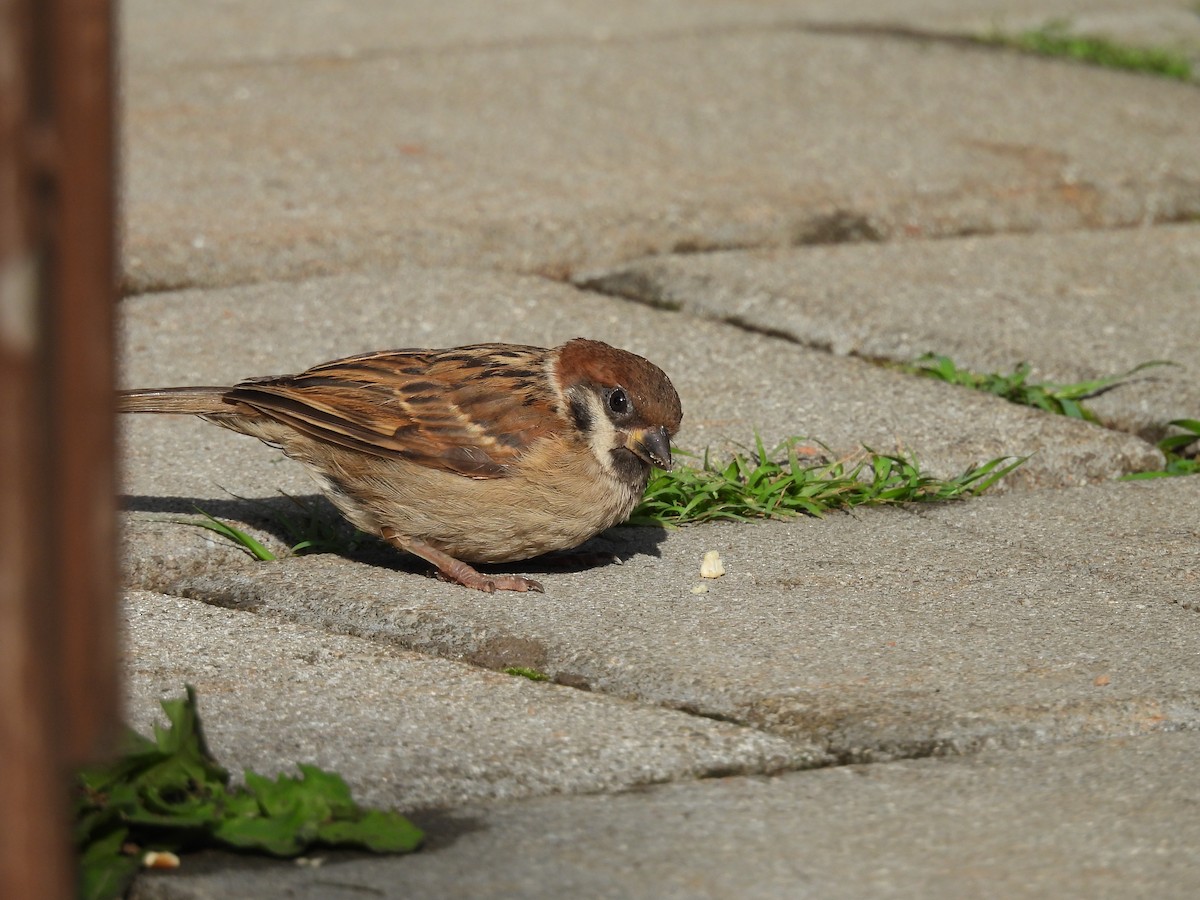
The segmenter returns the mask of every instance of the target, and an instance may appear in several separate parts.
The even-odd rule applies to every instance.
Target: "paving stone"
[[[1175,51],[1195,60],[1200,51],[1200,18],[1191,4],[1177,0],[1054,0],[1050,4],[1033,0],[969,0],[959,3],[943,0],[917,0],[900,5],[888,4],[886,8],[869,0],[852,0],[842,4],[840,11],[820,11],[825,16],[857,23],[871,22],[959,35],[1018,34],[1029,29],[1039,29],[1058,23],[1072,34],[1100,37],[1120,44]]]
[[[578,688],[753,725],[825,750],[832,760],[873,760],[1035,745],[1098,735],[1128,735],[1159,729],[1200,727],[1200,628],[1194,613],[1200,546],[1191,527],[1200,498],[1200,480],[1179,479],[1005,496],[923,515],[891,509],[745,526],[700,526],[674,531],[613,529],[588,547],[624,562],[581,569],[536,561],[512,567],[545,582],[546,595],[484,595],[421,576],[424,568],[397,555],[301,557],[239,570],[185,573],[155,587],[170,593],[493,667],[529,666]],[[729,571],[698,595],[700,557],[715,548]],[[1046,519],[1023,540],[1020,523]]]
[[[188,418],[128,417],[123,421],[129,718],[146,729],[160,700],[196,683],[211,742],[224,763],[275,773],[304,760],[342,771],[363,800],[411,809],[430,836],[425,852],[395,859],[331,853],[319,869],[213,852],[187,858],[182,872],[139,880],[137,899],[394,896],[779,897],[1194,897],[1200,885],[1194,766],[1200,722],[1200,478],[1121,483],[1116,476],[1162,465],[1150,444],[1165,418],[1196,415],[1200,97],[1195,86],[977,46],[969,37],[1069,17],[1073,30],[1200,55],[1200,20],[1185,0],[786,0],[767,4],[714,0],[412,3],[124,0],[122,30],[125,384],[231,383],[369,349],[509,340],[549,345],[586,333],[654,358],[679,386],[686,412],[680,446],[725,452],[760,431],[767,444],[798,433],[846,455],[863,445],[916,453],[924,469],[946,477],[993,456],[1034,454],[996,493],[959,504],[870,510],[774,523],[608,531],[587,547],[620,565],[543,560],[512,567],[546,582],[545,596],[483,595],[433,580],[424,565],[369,540],[340,553],[256,563],[209,532],[178,523],[198,507],[241,525],[286,556],[283,514],[331,516],[299,467],[255,442]],[[879,368],[849,354],[902,357],[930,349],[994,369],[1026,359],[1047,379],[1090,379],[1165,355],[1185,365],[1096,399],[1108,430]],[[594,273],[620,275],[658,309],[571,285]],[[535,683],[496,671],[515,664],[544,671],[559,683]],[[700,558],[718,549],[728,574],[702,582]]]
[[[188,859],[180,873],[145,877],[136,887],[133,900],[201,900],[250,897],[340,900],[363,896],[665,898],[988,898],[1190,898],[1200,891],[1200,833],[1195,782],[1188,777],[1200,748],[1200,738],[1193,733],[1156,735],[1021,753],[989,752],[970,758],[927,760],[802,772],[775,778],[729,778],[662,786],[611,796],[548,798],[511,805],[466,807],[447,819],[429,820],[429,847],[414,855],[381,859],[332,853],[320,869],[212,853]]]
[[[146,71],[181,66],[236,65],[265,62],[290,62],[312,57],[349,59],[374,54],[420,51],[461,52],[490,47],[533,47],[547,43],[601,44],[615,40],[633,41],[692,32],[715,32],[792,21],[804,10],[793,3],[757,7],[725,0],[663,0],[652,5],[629,0],[578,0],[568,3],[531,3],[511,0],[489,3],[484,10],[473,0],[453,0],[437,3],[392,3],[379,0],[327,0],[305,3],[302,15],[288,0],[223,0],[220,9],[205,12],[181,0],[126,0],[122,5],[126,57],[133,68]],[[173,39],[167,43],[157,37],[168,28]]]
[[[493,45],[575,41],[593,43],[693,33],[714,33],[763,28],[841,26],[905,29],[955,36],[1017,31],[1064,20],[1078,33],[1097,33],[1126,43],[1187,47],[1200,44],[1200,21],[1184,1],[1168,0],[921,0],[882,4],[874,0],[796,0],[765,5],[715,0],[662,0],[652,5],[629,0],[575,0],[569,3],[492,2],[483,16],[473,0],[401,5],[373,0],[330,0],[306,4],[300,16],[288,0],[224,0],[218,11],[203,10],[182,0],[125,0],[122,5],[123,60],[135,68],[287,61],[310,56],[351,57],[383,52],[464,49]],[[169,29],[172,40],[161,40],[163,29]]]
[[[1190,85],[938,40],[922,42],[883,34],[820,33],[771,21],[722,27],[730,18],[718,12],[707,30],[676,21],[677,3],[637,14],[639,24],[658,14],[662,26],[590,36],[571,13],[563,26],[501,26],[498,41],[454,41],[433,48],[407,13],[384,13],[370,49],[364,49],[370,14],[347,14],[344,32],[336,5],[323,21],[339,23],[334,34],[302,42],[298,56],[278,56],[293,34],[320,34],[323,18],[237,41],[246,51],[223,50],[219,35],[253,28],[267,13],[236,5],[212,34],[211,55],[192,50],[186,61],[146,48],[169,21],[150,16],[146,32],[132,26],[124,88],[125,289],[135,292],[390,268],[402,262],[498,267],[560,276],[648,254],[768,245],[1127,225],[1192,217],[1200,210],[1200,94]],[[453,12],[449,7],[425,20],[430,34]]]
[[[315,764],[344,776],[360,803],[408,810],[449,806],[477,800],[507,800],[550,793],[612,791],[650,783],[720,774],[773,772],[820,762],[821,754],[759,731],[407,652],[388,645],[152,593],[131,592],[124,603],[127,713],[132,726],[148,734],[154,721],[165,723],[158,701],[182,697],[184,683],[194,684],[208,743],[218,761],[238,775],[246,768],[272,776],[282,771],[295,775],[295,763]]]
[[[1109,480],[1123,473],[1161,467],[1161,454],[1144,441],[1087,424],[1022,408],[988,396],[889,371],[721,324],[580,291],[542,279],[501,274],[407,267],[385,276],[356,276],[218,290],[164,293],[123,301],[124,382],[131,387],[230,383],[247,377],[298,371],[326,359],[391,346],[448,346],[485,340],[505,340],[551,346],[581,334],[614,343],[655,360],[672,376],[684,404],[684,425],[676,444],[697,452],[710,445],[716,454],[751,444],[756,429],[769,447],[793,434],[823,442],[840,455],[860,451],[864,443],[878,451],[916,453],[923,469],[946,478],[997,456],[1031,456],[1006,482],[1011,487],[1049,487]],[[311,483],[297,466],[251,440],[186,417],[125,416],[125,491],[142,512],[192,513],[197,500],[219,500],[311,492]],[[162,497],[184,498],[164,507]]]
[[[1073,569],[1130,577],[1167,588],[1162,594],[1186,609],[1200,611],[1200,492],[1191,481],[1164,480],[1153,488],[1132,485],[1132,492],[1115,486],[1101,490],[1072,491],[1057,495],[1054,502],[1041,506],[987,496],[971,504],[931,506],[917,511],[923,517],[972,534],[994,546],[1026,550],[1048,561],[1065,561]],[[1162,506],[1156,498],[1169,496],[1169,500]]]
[[[579,278],[582,285],[640,301],[731,321],[838,354],[908,362],[929,351],[946,355],[973,370],[1010,372],[1023,360],[1033,364],[1032,379],[1075,383],[1124,372],[1144,362],[1167,359],[1179,365],[1148,370],[1127,385],[1088,401],[1107,425],[1158,440],[1171,419],[1200,417],[1200,301],[1200,226],[1193,224],[1121,231],[996,236],[901,244],[864,245],[655,257]]]

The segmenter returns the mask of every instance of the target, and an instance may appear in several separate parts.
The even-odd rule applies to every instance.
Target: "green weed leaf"
[[[121,852],[128,830],[115,827],[85,847],[80,858],[79,896],[84,900],[104,900],[122,896],[140,868],[140,861],[135,857]]]
[[[378,853],[398,853],[411,852],[419,848],[423,840],[423,833],[403,817],[393,812],[381,810],[367,810],[355,819],[343,819],[322,825],[318,833],[318,842],[334,846],[352,846]]]
[[[228,772],[211,757],[197,713],[194,692],[189,685],[183,699],[162,702],[170,726],[156,726],[153,742],[129,730],[124,739],[125,753],[112,763],[82,770],[76,779],[76,839],[81,861],[80,892],[90,900],[120,897],[139,870],[135,852],[145,848],[174,850],[199,846],[224,846],[294,857],[314,844],[355,846],[379,852],[408,852],[420,846],[422,832],[396,813],[360,809],[341,776],[307,765],[299,765],[300,776],[279,775],[275,780],[246,771],[245,786],[231,786]]]
[[[1200,446],[1200,420],[1188,418],[1171,420],[1168,425],[1181,429],[1184,433],[1169,435],[1158,442],[1157,446],[1163,453],[1166,461],[1163,469],[1126,475],[1120,480],[1143,480],[1157,478],[1200,474],[1200,459],[1195,452]],[[1191,455],[1185,455],[1186,448],[1196,444]]]

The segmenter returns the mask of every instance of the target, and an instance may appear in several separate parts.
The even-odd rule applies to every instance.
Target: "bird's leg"
[[[400,549],[423,559],[437,568],[441,577],[448,581],[470,588],[487,592],[494,592],[498,590],[544,592],[544,588],[539,582],[516,575],[484,575],[465,563],[418,539],[402,535],[390,526],[383,526],[380,531],[381,535],[387,542]]]

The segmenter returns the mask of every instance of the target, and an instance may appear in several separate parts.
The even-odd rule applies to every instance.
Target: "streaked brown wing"
[[[398,457],[430,467],[478,478],[505,477],[509,468],[538,438],[550,433],[554,421],[543,384],[547,350],[517,345],[487,344],[443,350],[404,350],[382,351],[329,362],[296,375],[243,382],[229,391],[228,400],[244,403],[312,438],[382,457]]]

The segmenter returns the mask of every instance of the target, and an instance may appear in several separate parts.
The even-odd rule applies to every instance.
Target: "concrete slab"
[[[179,873],[143,876],[132,895],[135,900],[212,900],[241,897],[340,900],[363,896],[696,898],[990,898],[1190,898],[1200,892],[1200,839],[1194,781],[1188,778],[1200,748],[1196,734],[1167,734],[1022,753],[989,752],[967,759],[915,761],[804,772],[768,779],[729,778],[657,787],[613,796],[550,798],[514,804],[467,807],[448,818],[428,820],[429,846],[408,857],[382,858],[330,854],[321,868],[215,854],[188,857]]]
[[[303,759],[340,770],[367,802],[452,809],[419,815],[432,840],[421,855],[380,861],[341,853],[316,870],[218,855],[187,861],[183,877],[141,879],[137,897],[586,896],[1192,897],[1200,886],[1199,842],[1190,781],[1200,728],[1200,479],[1118,484],[1112,478],[1162,462],[1146,441],[883,370],[844,355],[869,339],[891,350],[938,336],[960,361],[1001,368],[1028,357],[1046,378],[1086,378],[1166,355],[1190,368],[1100,399],[1108,422],[1136,433],[1193,409],[1197,226],[1200,204],[1200,94],[1192,86],[975,47],[960,37],[1071,16],[1075,29],[1189,48],[1195,17],[1186,0],[831,0],[748,3],[720,0],[363,3],[227,0],[209,9],[173,0],[124,0],[125,288],[125,381],[131,385],[228,382],[379,347],[507,340],[552,344],[585,332],[662,363],[685,398],[685,448],[807,434],[845,453],[861,444],[916,452],[925,468],[946,476],[994,455],[1035,453],[1003,493],[957,505],[677,531],[614,528],[590,546],[622,562],[579,570],[552,560],[519,567],[547,583],[546,596],[484,596],[431,580],[425,567],[370,542],[351,551],[258,564],[178,518],[198,503],[284,550],[288,542],[261,507],[312,491],[300,469],[251,441],[186,418],[125,421],[125,537],[130,715],[143,729],[186,679],[196,683],[214,747],[227,763],[273,773]],[[625,271],[685,286],[683,310],[652,309],[570,286],[571,276],[651,256]],[[537,684],[497,673],[510,664],[544,670],[559,684]],[[700,557],[720,550],[729,573],[701,585]],[[999,231],[1041,232],[1026,238],[922,240]],[[714,298],[745,305],[732,325]],[[1077,229],[1155,225],[1098,236]],[[793,285],[812,316],[786,304]],[[867,247],[787,249],[839,241]],[[778,252],[701,254],[756,246]],[[184,284],[219,288],[148,294]]]
[[[366,557],[308,556],[247,568],[181,574],[155,587],[169,593],[498,668],[509,665],[534,667],[571,686],[758,727],[818,748],[840,762],[954,753],[1200,726],[1200,631],[1194,613],[1200,543],[1188,530],[1200,504],[1200,479],[1177,479],[1008,496],[924,515],[893,509],[756,525],[695,527],[668,533],[653,529],[614,529],[589,546],[624,562],[574,571],[536,560],[514,570],[534,573],[546,584],[546,595],[483,595],[421,576],[422,568],[385,554]],[[710,549],[720,551],[729,573],[696,595],[700,558]],[[1024,544],[1020,523],[1046,519]]]
[[[268,283],[235,289],[154,294],[123,301],[124,382],[130,386],[231,383],[246,377],[297,371],[330,358],[390,346],[448,346],[485,340],[506,340],[551,346],[584,333],[640,353],[662,365],[680,390],[685,414],[678,446],[721,453],[736,444],[749,445],[757,428],[769,446],[793,434],[823,441],[839,454],[857,451],[864,443],[882,452],[916,452],[924,469],[948,478],[992,457],[1033,455],[1006,483],[1013,487],[1049,487],[1094,482],[1162,465],[1158,451],[1139,439],[1015,406],[994,398],[844,359],[727,325],[584,292],[548,280],[502,274],[407,267],[385,275],[320,279],[299,283]],[[155,497],[186,498],[169,509],[189,513],[196,499],[228,501],[231,494],[247,497],[310,493],[313,485],[298,467],[254,441],[189,418],[125,416],[125,492],[135,498],[135,510],[163,511]]]
[[[346,31],[310,43],[333,49],[296,58],[254,57],[265,40],[250,29],[259,14],[235,5],[230,23],[202,34],[238,34],[225,46],[246,46],[250,59],[231,65],[232,49],[147,68],[136,64],[151,43],[171,47],[180,29],[169,15],[132,28],[124,88],[125,284],[133,292],[377,269],[410,262],[498,267],[560,276],[652,253],[864,239],[1110,226],[1185,219],[1200,212],[1200,97],[1193,86],[941,41],[918,42],[885,34],[815,33],[773,22],[742,27],[678,30],[675,4],[662,4],[637,15],[641,24],[656,14],[673,31],[646,27],[626,39],[580,39],[578,25],[513,32],[572,35],[562,40],[513,40],[430,49],[408,41],[393,51],[384,38],[360,52],[370,15],[347,15]],[[321,17],[277,32],[279,48],[298,32],[319,33]],[[473,34],[504,16],[489,9],[479,23],[450,33]],[[409,20],[396,12],[382,18],[378,35]],[[432,28],[465,4],[426,19]]]
[[[1129,577],[1163,585],[1162,596],[1192,611],[1200,611],[1200,491],[1193,480],[1160,481],[1160,486],[1126,491],[1117,487],[1093,491],[1074,491],[1058,495],[1054,501],[1040,506],[998,497],[984,497],[970,504],[931,506],[913,510],[917,515],[977,536],[991,545],[1030,551],[1047,562],[1066,561],[1072,569]],[[1167,506],[1160,506],[1155,497],[1171,496]],[[1141,589],[1136,601],[1144,603],[1148,593]],[[1170,579],[1159,582],[1165,572],[1172,572]]]
[[[976,371],[1011,371],[1021,360],[1032,363],[1035,379],[1072,383],[1120,373],[1148,360],[1167,359],[1180,365],[1145,372],[1137,382],[1095,398],[1090,404],[1107,425],[1157,440],[1170,419],[1200,416],[1200,297],[1200,224],[1115,231],[978,237],[929,242],[879,244],[655,257],[579,278],[582,285],[659,306],[665,305],[767,331],[804,345],[836,353],[908,362],[925,352],[941,353]]]
[[[180,66],[290,62],[309,57],[355,58],[373,54],[421,51],[459,51],[494,47],[534,47],[540,44],[596,44],[614,40],[627,41],[691,32],[715,32],[796,20],[796,4],[750,5],[722,0],[661,0],[650,5],[632,0],[581,0],[570,2],[510,0],[481,4],[476,0],[394,3],[378,0],[310,0],[301,7],[283,0],[226,0],[206,14],[182,0],[126,0],[121,4],[125,59],[139,71]],[[165,28],[178,38],[168,44],[158,39]]]
[[[1056,0],[1048,3],[1031,0],[970,0],[960,3],[943,0],[923,0],[883,6],[870,0],[851,0],[838,10],[821,10],[820,14],[826,21],[839,20],[859,23],[886,24],[955,35],[1017,34],[1025,30],[1042,28],[1052,23],[1062,23],[1073,34],[1101,37],[1125,45],[1169,49],[1195,59],[1200,55],[1200,15],[1188,0]]]
[[[124,63],[138,69],[218,63],[278,62],[312,56],[359,56],[372,53],[574,41],[588,43],[693,33],[727,33],[739,30],[836,24],[904,28],[954,35],[980,34],[999,29],[1014,31],[1064,20],[1081,33],[1097,33],[1125,42],[1156,46],[1200,46],[1200,20],[1186,0],[943,0],[909,0],[881,4],[874,0],[798,0],[752,5],[722,0],[660,0],[653,4],[627,0],[581,0],[533,3],[510,0],[480,5],[472,0],[395,4],[375,0],[307,2],[300,10],[286,0],[224,0],[218,9],[203,11],[183,0],[125,0],[121,4]],[[171,31],[174,41],[160,41],[164,28]]]
[[[751,729],[424,656],[384,644],[153,593],[133,592],[124,601],[127,715],[131,725],[148,734],[154,721],[165,723],[158,700],[182,697],[184,683],[194,684],[209,746],[220,763],[239,775],[246,768],[273,776],[282,771],[294,774],[297,761],[340,772],[363,804],[410,810],[559,793],[613,791],[656,782],[738,773],[766,773],[810,765],[823,759],[819,752]]]

